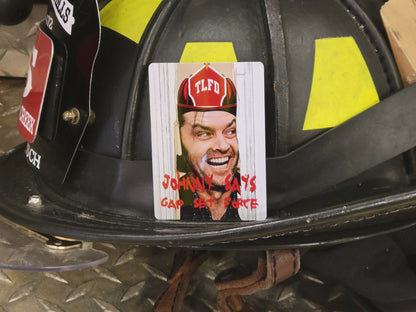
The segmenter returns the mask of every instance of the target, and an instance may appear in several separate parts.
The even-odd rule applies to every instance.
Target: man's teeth
[[[229,157],[224,157],[220,158],[215,158],[211,159],[208,161],[210,165],[217,167],[225,167],[227,164],[229,160]]]
[[[219,164],[222,163],[227,162],[229,158],[227,157],[221,157],[223,158],[218,158],[210,159],[210,162]]]

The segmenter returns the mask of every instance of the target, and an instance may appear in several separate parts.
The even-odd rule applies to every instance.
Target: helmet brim
[[[80,208],[70,200],[50,190],[46,191],[45,185],[37,178],[25,161],[24,145],[20,145],[0,158],[0,170],[2,177],[0,181],[0,214],[13,222],[41,233],[89,241],[132,241],[146,245],[181,246],[209,248],[261,249],[282,246],[301,247],[340,243],[394,231],[413,226],[416,222],[414,209],[398,209],[407,205],[411,207],[416,201],[416,189],[387,196],[381,196],[349,204],[332,207],[323,207],[315,212],[302,215],[269,218],[264,221],[207,223],[201,222],[161,221],[151,218],[142,218],[114,213],[102,212],[89,213],[84,207]],[[28,203],[28,198],[34,194],[41,195],[42,203],[41,207],[31,207]]]

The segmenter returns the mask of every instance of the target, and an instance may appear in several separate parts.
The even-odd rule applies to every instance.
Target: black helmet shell
[[[91,107],[96,116],[94,124],[88,126],[63,184],[54,183],[45,175],[31,169],[25,162],[24,147],[20,147],[0,159],[0,169],[4,178],[0,183],[0,209],[3,215],[36,231],[83,239],[116,240],[133,240],[146,244],[198,246],[226,243],[259,239],[259,246],[276,245],[296,246],[348,240],[411,225],[409,217],[415,214],[411,207],[415,197],[407,162],[398,153],[387,153],[381,157],[358,159],[358,165],[350,170],[344,165],[351,159],[330,158],[348,149],[345,144],[319,145],[308,158],[297,158],[297,151],[308,148],[323,137],[348,138],[353,125],[324,129],[304,131],[303,127],[314,71],[315,41],[324,38],[353,38],[367,66],[379,98],[383,100],[400,89],[400,80],[383,34],[377,28],[380,24],[379,16],[373,11],[380,8],[382,1],[284,0],[209,0],[163,0],[154,13],[138,43],[106,27],[101,27],[101,40],[92,80]],[[153,214],[149,96],[147,74],[148,65],[155,62],[179,62],[188,42],[232,42],[237,61],[259,61],[264,64],[265,74],[267,163],[268,171],[268,219],[260,222],[226,223],[204,223],[156,221]],[[63,131],[59,114],[42,118],[41,138],[48,131]],[[35,212],[25,204],[32,193],[41,194],[43,206]],[[361,136],[356,134],[349,151],[353,151]],[[51,134],[45,143],[53,147],[55,143]],[[408,141],[406,149],[413,147],[415,143]],[[282,170],[282,163],[292,165]],[[372,111],[365,114],[371,121]],[[317,166],[307,159],[318,160]],[[54,108],[57,103],[44,103]],[[324,164],[331,164],[326,170]]]

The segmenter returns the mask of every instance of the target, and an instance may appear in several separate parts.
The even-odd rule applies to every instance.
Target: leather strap
[[[193,273],[207,258],[205,253],[198,253],[194,252],[190,249],[181,249],[176,253],[173,273],[168,281],[169,285],[167,289],[158,300],[155,305],[154,312],[180,312],[182,307],[184,298],[189,285],[190,279]]]
[[[265,255],[258,257],[257,269],[253,272],[248,272],[246,268],[241,267],[233,268],[220,273],[215,280],[215,284],[219,291],[217,298],[217,306],[219,311],[224,312],[251,312],[252,310],[245,304],[240,295],[249,295],[267,289],[296,274],[300,268],[300,256],[298,248],[290,250],[284,250],[266,251]],[[161,296],[155,305],[154,312],[177,312],[181,311],[185,295],[188,288],[190,279],[193,273],[207,258],[207,253],[198,253],[188,249],[181,249],[176,253],[174,267],[171,277],[168,281],[169,285],[167,289]]]
[[[296,274],[300,268],[300,257],[299,250],[284,250],[266,251],[266,257],[259,257],[256,271],[251,274],[241,278],[243,268],[236,268],[223,272],[216,278],[215,282],[219,292],[217,298],[217,307],[220,312],[247,312],[252,310],[245,305],[240,295],[250,295],[262,290],[267,289]]]

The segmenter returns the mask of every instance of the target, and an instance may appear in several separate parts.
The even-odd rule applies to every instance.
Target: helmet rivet
[[[38,208],[42,206],[42,200],[40,196],[38,195],[31,195],[28,200],[27,206],[34,208]]]
[[[78,109],[76,108],[72,108],[69,110],[65,111],[62,115],[63,120],[74,125],[78,124],[80,120],[80,113]]]

